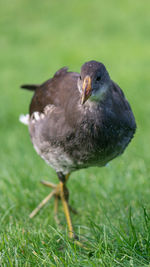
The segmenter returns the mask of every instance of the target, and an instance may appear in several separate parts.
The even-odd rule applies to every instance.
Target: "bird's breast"
[[[117,116],[112,112],[109,112],[101,107],[97,109],[91,106],[83,111],[78,121],[74,120],[73,127],[68,125],[65,119],[65,115],[59,112],[55,106],[50,106],[45,110],[45,114],[35,113],[30,120],[29,129],[34,147],[38,154],[50,165],[58,172],[62,172],[65,174],[74,170],[91,166],[102,166],[123,152],[125,148],[133,136],[134,131],[131,128],[126,122],[130,120],[125,120],[120,115],[120,121],[117,120]]]

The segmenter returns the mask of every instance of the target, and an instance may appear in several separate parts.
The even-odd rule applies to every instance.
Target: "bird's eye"
[[[97,76],[96,81],[100,81],[101,80],[101,76]]]
[[[82,79],[80,75],[80,78],[79,76],[80,80]]]

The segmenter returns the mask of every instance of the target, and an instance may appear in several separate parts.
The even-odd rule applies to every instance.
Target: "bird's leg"
[[[66,218],[69,231],[69,236],[70,238],[74,238],[75,237],[72,224],[68,202],[69,196],[69,192],[66,186],[66,182],[68,179],[69,175],[64,176],[62,173],[57,173],[60,181],[60,195],[64,210],[64,211]]]
[[[69,176],[65,176],[61,173],[57,173],[58,176],[60,181],[60,195],[61,199],[64,209],[64,211],[66,218],[69,231],[69,237],[73,239],[76,244],[77,245],[85,249],[86,250],[88,250],[88,248],[83,245],[85,244],[82,244],[79,240],[78,242],[78,238],[75,234],[73,228],[71,219],[69,206],[68,202],[69,198],[69,192],[65,184],[66,184],[66,180],[67,181]]]

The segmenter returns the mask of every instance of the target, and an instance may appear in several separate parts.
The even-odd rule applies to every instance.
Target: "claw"
[[[40,202],[40,204],[33,210],[29,216],[31,218],[33,218],[44,205],[53,197],[53,194],[54,196],[56,191],[54,189],[47,197],[42,200],[42,202]]]
[[[44,185],[48,187],[50,187],[54,189],[57,187],[56,185],[50,182],[41,180],[40,182]]]

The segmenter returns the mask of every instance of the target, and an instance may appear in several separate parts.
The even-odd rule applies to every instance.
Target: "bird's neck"
[[[101,86],[100,87],[94,95],[91,95],[89,99],[93,102],[97,102],[100,103],[106,96],[110,86],[110,83],[106,82],[108,83],[105,83]]]

